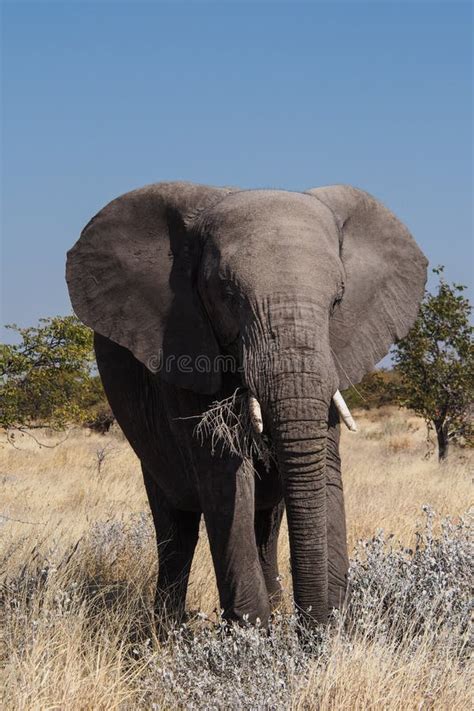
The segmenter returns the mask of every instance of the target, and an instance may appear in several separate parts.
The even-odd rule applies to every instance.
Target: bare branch
[[[43,429],[45,428],[40,426],[36,427],[25,427],[19,426],[11,429],[27,435],[34,440],[36,444],[41,447],[49,448],[53,449],[59,446],[65,442],[69,437],[72,431],[78,428],[73,428],[69,429],[65,437],[61,440],[53,444],[47,444],[38,440],[29,430],[32,429]],[[22,448],[17,446],[13,440],[14,434],[9,429],[6,433],[8,443],[12,445],[16,449],[23,452]]]

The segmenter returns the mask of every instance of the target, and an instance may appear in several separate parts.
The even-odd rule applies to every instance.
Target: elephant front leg
[[[201,483],[201,499],[216,576],[221,608],[225,619],[234,621],[255,623],[259,619],[263,625],[267,625],[270,612],[268,594],[257,549],[254,526],[254,477],[244,472],[238,461],[232,460],[228,462],[221,460],[222,466],[219,470],[210,472]]]
[[[327,443],[326,475],[327,491],[327,514],[328,528],[327,532],[328,550],[328,603],[329,609],[334,608],[340,609],[343,604],[347,590],[347,581],[349,562],[347,548],[346,525],[339,445],[340,432],[339,419],[335,405],[331,404],[329,415]]]
[[[179,510],[173,507],[167,500],[152,477],[144,471],[144,480],[155,525],[159,564],[158,576],[154,608],[156,621],[160,631],[164,634],[173,625],[180,622],[184,616],[186,595],[190,571],[194,552],[199,532],[200,513]]]
[[[257,547],[260,561],[272,610],[276,609],[281,602],[282,590],[279,579],[278,562],[278,540],[280,527],[284,509],[284,501],[282,500],[277,504],[270,508],[259,510],[255,512],[255,531]]]

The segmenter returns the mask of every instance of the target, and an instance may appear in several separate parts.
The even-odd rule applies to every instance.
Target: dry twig
[[[201,419],[194,429],[194,433],[202,444],[210,439],[212,453],[222,457],[226,452],[242,459],[245,472],[251,474],[255,474],[254,460],[260,460],[268,470],[272,456],[270,445],[266,437],[256,434],[250,419],[248,393],[240,389],[236,389],[233,395],[223,400],[212,403],[209,409],[201,415]]]

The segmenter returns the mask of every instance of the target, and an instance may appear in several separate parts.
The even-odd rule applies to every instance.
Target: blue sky
[[[472,282],[472,151],[471,64],[472,4],[453,2],[220,2],[3,2],[3,284],[1,322],[31,325],[40,317],[71,312],[64,280],[65,254],[91,216],[109,200],[130,189],[155,181],[181,179],[211,184],[298,189],[333,183],[350,183],[374,193],[405,221],[434,266],[444,262],[448,280]]]

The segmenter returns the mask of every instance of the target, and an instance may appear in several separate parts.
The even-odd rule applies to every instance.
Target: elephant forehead
[[[271,265],[275,274],[283,272],[290,274],[303,271],[311,266],[324,263],[330,272],[339,265],[339,231],[332,212],[316,199],[312,200],[302,194],[279,191],[247,191],[227,197],[208,213],[206,231],[218,255],[221,268],[226,271],[251,274],[265,266]],[[267,269],[269,279],[271,270]]]
[[[306,232],[337,235],[337,226],[332,212],[322,203],[311,196],[295,192],[272,190],[249,190],[228,195],[207,213],[206,222],[211,231],[223,241],[233,241],[237,239],[251,239],[257,235],[262,237],[268,234],[277,239],[280,237],[282,241],[293,239]]]

